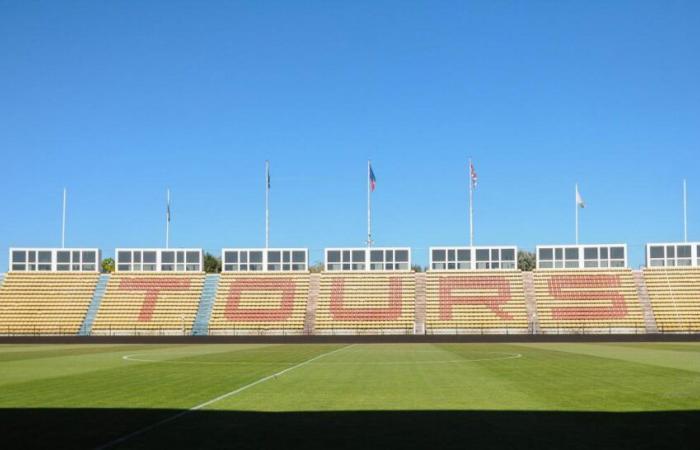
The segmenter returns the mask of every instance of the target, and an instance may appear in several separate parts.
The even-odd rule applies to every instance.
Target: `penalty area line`
[[[210,405],[227,398],[238,394],[257,385],[309,364],[315,361],[352,347],[357,344],[352,344],[314,357],[270,375],[266,376],[248,384],[226,393],[173,415],[111,441],[97,447],[94,449],[101,450],[111,448],[150,431],[158,427],[176,420],[188,414],[202,409]]]

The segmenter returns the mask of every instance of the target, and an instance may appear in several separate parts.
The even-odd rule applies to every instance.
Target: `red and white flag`
[[[470,177],[472,185],[472,188],[476,188],[478,183],[478,176],[475,170],[473,163],[470,162]]]

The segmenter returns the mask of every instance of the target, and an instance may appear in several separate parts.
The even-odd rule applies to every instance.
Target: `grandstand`
[[[426,332],[430,334],[457,334],[466,333],[499,334],[526,333],[532,329],[527,312],[522,274],[516,267],[517,247],[446,247],[430,249],[430,270],[426,277]]]
[[[166,334],[190,334],[198,308],[205,277],[202,266],[203,254],[202,249],[117,249],[116,273],[111,276],[109,280],[91,329],[91,334],[97,335]]]
[[[10,272],[0,277],[0,334],[158,335],[442,334],[609,333],[700,333],[700,243],[668,243],[647,245],[647,268],[642,271],[628,270],[626,245],[537,246],[537,267],[532,273],[517,270],[516,247],[431,247],[427,274],[412,272],[410,248],[326,248],[323,273],[308,273],[308,249],[222,249],[222,274],[204,274],[202,249],[116,249],[116,273],[99,276],[99,249],[38,249],[16,248],[10,249]]]
[[[548,246],[538,246],[537,250],[538,258],[537,263],[538,269],[533,272],[534,283],[539,325],[543,333],[642,333],[646,331],[643,313],[632,271],[626,268],[626,245],[610,245]]]
[[[12,248],[10,252],[11,270],[2,280],[0,291],[0,333],[5,335],[62,334],[76,334],[83,322],[99,277],[96,264],[99,258],[99,251],[95,249],[80,249]]]
[[[683,332],[687,333],[700,332],[700,243],[660,243],[648,244],[646,249],[647,267],[643,272],[644,279],[659,331],[664,332]]]
[[[310,276],[308,272],[308,249],[287,248],[285,249],[226,249],[222,250],[223,271],[218,284],[217,293],[209,323],[209,334],[215,335],[228,334],[300,334],[304,331]]]

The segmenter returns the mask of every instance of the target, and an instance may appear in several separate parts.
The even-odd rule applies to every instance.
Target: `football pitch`
[[[0,345],[0,445],[4,448],[407,448],[698,448],[700,441],[700,343],[570,343],[456,344],[281,344],[101,345]]]

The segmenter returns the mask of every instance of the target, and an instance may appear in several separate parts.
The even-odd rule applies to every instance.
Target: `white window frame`
[[[328,248],[324,249],[324,270],[331,272],[376,272],[380,271],[395,272],[406,272],[412,270],[412,252],[410,248],[406,247],[355,247],[353,248]],[[406,251],[408,255],[408,262],[403,262],[395,263],[395,251]],[[338,251],[341,255],[341,261],[330,263],[328,258],[329,252]],[[374,251],[382,251],[383,255],[382,262],[371,262],[371,253]],[[364,252],[364,261],[361,263],[352,259],[353,252]],[[351,259],[347,261],[344,260],[343,255],[345,251],[350,252]],[[393,252],[391,262],[387,258],[388,252]],[[394,268],[397,264],[405,265],[405,268]],[[357,267],[362,264],[362,268]]]
[[[203,249],[189,248],[116,248],[114,255],[116,272],[172,272],[176,273],[187,272],[204,272],[204,253]],[[155,270],[144,270],[144,264],[143,257],[145,252],[155,252],[156,259],[154,263],[147,263],[150,265],[155,265]],[[187,262],[187,254],[195,251],[198,255],[199,261],[195,263]],[[163,253],[174,252],[175,259],[173,263],[163,261]],[[130,261],[126,262],[120,260],[120,252],[130,252]],[[181,251],[183,255],[183,261],[178,263],[178,254]],[[134,261],[134,254],[139,254],[139,261]],[[166,269],[165,266],[173,264],[173,270]],[[128,266],[126,269],[122,266]]]
[[[646,268],[671,267],[676,267],[683,268],[700,266],[700,242],[664,242],[660,243],[646,243]],[[691,254],[689,258],[678,258],[678,247],[682,246],[690,246]],[[663,258],[652,258],[651,253],[651,247],[663,247]],[[669,258],[668,251],[668,247],[673,247],[674,256],[670,257]],[[678,264],[680,260],[686,260],[690,258],[690,264]]]
[[[518,257],[518,248],[515,246],[467,246],[453,247],[439,246],[439,247],[429,247],[429,271],[444,271],[467,270],[513,270],[517,269]],[[513,267],[502,268],[504,261],[502,255],[504,250],[512,250],[514,254]],[[478,251],[484,251],[488,251],[489,259],[485,263],[486,267],[479,267],[482,262],[477,262],[476,257]],[[433,259],[433,252],[443,250],[446,254],[446,259],[444,263]],[[461,261],[457,258],[458,252],[465,250],[470,251],[470,257],[469,261]],[[455,257],[454,261],[450,260],[449,255],[449,251],[454,251]],[[493,251],[498,251],[498,260],[493,260]],[[443,263],[445,267],[435,267]],[[449,266],[454,262],[454,267]],[[493,265],[499,265],[495,269]],[[510,263],[510,260],[505,262]]]
[[[303,248],[222,248],[221,255],[222,272],[308,272],[308,248]],[[262,252],[262,261],[260,270],[250,270],[250,252]],[[269,267],[273,263],[269,263],[269,252],[280,252],[282,261],[279,269]],[[304,259],[303,263],[295,263],[292,261],[294,252],[304,252]],[[226,252],[238,252],[238,262],[227,262],[226,257]],[[290,261],[289,262],[289,268],[285,268],[284,255],[285,252],[289,252]],[[241,270],[241,253],[246,253],[246,258],[245,269]],[[295,268],[299,265],[303,266]]]
[[[537,269],[555,269],[560,270],[583,269],[620,269],[628,267],[628,253],[627,244],[621,244],[597,244],[575,245],[536,245],[536,253]],[[553,260],[545,260],[552,263],[552,267],[545,267],[542,265],[543,261],[540,257],[540,251],[544,249],[551,249],[553,253]],[[611,250],[616,247],[623,247],[623,259],[615,258],[611,258]],[[591,259],[585,259],[585,249],[597,249],[597,257],[595,260]],[[576,259],[566,259],[566,250],[570,249],[578,249],[578,255]],[[562,265],[558,268],[556,256],[557,250],[561,251],[563,257],[561,261]],[[606,249],[607,253],[607,258],[601,258],[601,249]],[[595,261],[595,266],[587,266],[585,261]],[[622,266],[612,264],[617,261],[622,261]]]
[[[46,248],[10,247],[8,254],[8,270],[15,272],[99,272],[101,269],[101,250],[97,248]],[[93,263],[82,263],[83,255],[88,252],[94,252],[96,261]],[[16,252],[25,252],[25,262],[13,263],[13,254]],[[69,263],[58,263],[58,252],[69,252]],[[50,262],[39,263],[39,252],[48,252],[50,255]],[[34,253],[35,262],[29,263],[29,253]],[[78,252],[78,259],[74,261],[74,252]],[[94,265],[94,268],[85,268],[89,265]],[[62,267],[66,265],[68,266],[65,271]],[[23,269],[17,267],[23,265]],[[32,264],[35,268],[29,268]],[[61,270],[58,269],[61,265]]]

